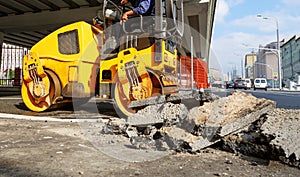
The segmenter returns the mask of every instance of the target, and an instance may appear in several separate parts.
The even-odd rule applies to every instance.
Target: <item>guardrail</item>
[[[21,85],[22,77],[22,62],[23,56],[29,52],[30,51],[26,48],[7,44],[3,44],[0,52],[1,56],[0,61],[0,87],[8,87],[19,86]]]

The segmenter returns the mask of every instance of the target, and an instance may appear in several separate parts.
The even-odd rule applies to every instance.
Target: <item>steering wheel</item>
[[[129,6],[125,5],[126,4],[121,5],[118,3],[113,2],[115,1],[109,0],[105,0],[104,3],[103,7],[103,11],[104,13],[108,4],[109,4],[115,7],[116,11],[117,11],[122,15],[127,11],[125,10],[130,10],[134,9]]]
[[[129,10],[133,10],[133,8],[124,4],[120,7],[122,7],[122,13],[124,13]]]

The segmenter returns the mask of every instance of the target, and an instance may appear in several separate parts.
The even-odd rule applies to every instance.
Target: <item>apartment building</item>
[[[283,81],[284,80],[290,80],[288,79],[294,80],[297,74],[300,74],[300,35],[296,35],[291,38],[287,40],[281,45],[282,59]]]
[[[274,72],[278,73],[278,55],[277,51],[275,51],[277,48],[277,42],[273,42],[264,46],[262,45],[259,46],[258,56],[257,60],[255,64],[255,77],[263,77],[267,79],[268,80],[272,80],[274,77]]]
[[[255,67],[254,65],[257,60],[257,53],[253,51],[249,54],[246,54],[245,57],[244,68],[245,66],[245,78],[249,78],[254,79],[255,77],[254,75],[255,71]]]

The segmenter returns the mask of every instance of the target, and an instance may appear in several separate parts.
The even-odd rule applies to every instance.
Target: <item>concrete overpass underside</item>
[[[41,39],[56,29],[67,24],[78,21],[84,21],[92,23],[92,18],[102,13],[102,8],[103,0],[8,0],[0,0],[0,44],[5,43],[30,48]],[[184,0],[185,22],[196,30],[202,37],[194,39],[194,46],[200,46],[195,49],[195,54],[202,58],[207,58],[209,49],[216,3],[217,0]],[[194,33],[188,29],[184,32],[189,35]]]

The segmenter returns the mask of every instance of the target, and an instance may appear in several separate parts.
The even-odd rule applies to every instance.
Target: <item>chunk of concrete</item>
[[[227,135],[243,130],[246,127],[250,125],[261,117],[261,115],[265,114],[269,111],[275,107],[275,102],[269,100],[257,98],[249,94],[242,92],[238,91],[229,96],[218,99],[213,102],[206,103],[202,106],[197,109],[193,109],[189,112],[188,119],[193,120],[196,126],[194,133],[202,137],[195,142],[189,143],[194,151],[199,150],[214,144]]]
[[[144,127],[146,126],[158,124],[163,124],[167,126],[179,123],[184,119],[186,118],[188,113],[188,109],[182,104],[174,104],[169,102],[164,104],[151,105],[139,111],[135,114],[129,117],[128,116],[127,122],[129,125],[136,126]]]
[[[241,130],[249,125],[259,119],[261,115],[265,114],[271,110],[274,109],[274,105],[272,104],[270,105],[268,105],[268,106],[258,110],[250,113],[245,116],[228,123],[223,125],[220,131],[219,136],[223,137],[229,134],[233,133],[237,133],[237,131]]]
[[[283,151],[285,158],[295,162],[300,160],[300,124],[300,110],[273,109],[275,110],[271,112],[267,115],[267,119],[266,122],[262,125],[261,129],[264,136],[272,136],[273,138],[270,143],[270,145],[271,145],[280,151]]]

